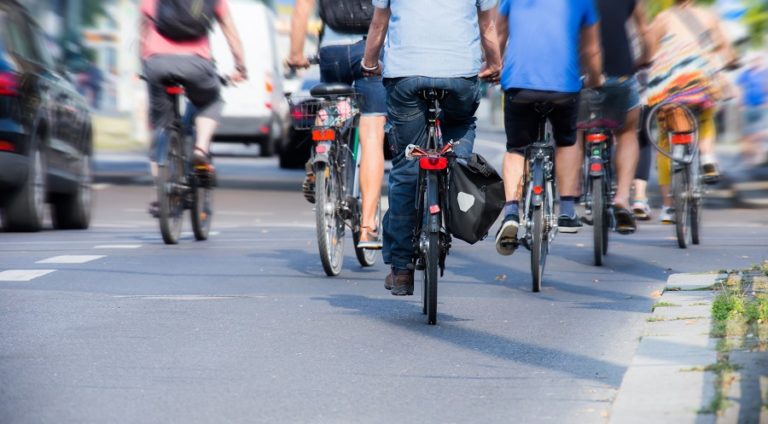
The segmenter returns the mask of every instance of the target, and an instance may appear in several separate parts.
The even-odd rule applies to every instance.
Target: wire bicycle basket
[[[618,129],[624,126],[629,106],[630,91],[628,87],[619,85],[606,85],[597,89],[585,89],[581,91],[580,96],[578,112],[577,125],[577,129],[593,129],[597,128],[606,129]]]
[[[699,146],[699,127],[696,106],[672,101],[660,102],[649,110],[644,123],[646,132],[653,147],[664,156],[676,162],[691,164],[698,150]],[[673,154],[674,145],[689,145],[688,154],[683,157]],[[662,131],[666,133],[663,144],[659,136]]]
[[[292,96],[288,97],[288,101],[291,113],[293,127],[297,130],[307,130],[317,126],[330,127],[343,127],[348,121],[353,119],[359,112],[359,106],[360,94],[354,94],[332,100],[316,97],[307,96],[301,97]]]

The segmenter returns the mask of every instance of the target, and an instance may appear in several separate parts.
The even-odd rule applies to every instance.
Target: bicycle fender
[[[313,155],[312,164],[321,163],[329,163],[330,151],[331,151],[332,143],[330,142],[316,142],[314,148]]]

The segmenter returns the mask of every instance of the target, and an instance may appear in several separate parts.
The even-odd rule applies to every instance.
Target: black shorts
[[[551,125],[556,145],[560,147],[573,146],[576,142],[576,129],[579,93],[563,93],[559,92],[516,89],[505,90],[504,105],[504,120],[507,139],[507,152],[523,154],[525,148],[538,138],[539,122],[541,115],[537,110],[537,103],[551,103],[553,108],[548,118]]]

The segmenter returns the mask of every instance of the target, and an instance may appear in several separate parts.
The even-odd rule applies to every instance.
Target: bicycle
[[[584,130],[585,155],[584,160],[582,190],[586,214],[592,218],[583,220],[588,224],[593,226],[593,257],[596,266],[601,266],[608,251],[609,232],[616,227],[613,212],[613,201],[616,191],[616,186],[612,160],[615,140],[613,130],[623,127],[626,119],[626,112],[630,93],[625,87],[605,86],[598,89],[582,89],[576,128]]]
[[[361,223],[362,203],[359,184],[360,150],[358,127],[359,121],[358,96],[351,85],[336,83],[321,83],[310,90],[311,98],[289,97],[289,103],[299,111],[292,123],[297,130],[310,129],[314,144],[310,159],[315,177],[315,211],[317,240],[322,266],[327,276],[336,276],[340,274],[343,263],[345,227],[352,230],[356,258],[363,268],[375,265],[375,250],[356,248],[362,232]],[[379,202],[376,221],[381,222],[381,207]],[[311,58],[310,63],[317,63],[317,58]]]
[[[165,81],[165,92],[172,101],[174,114],[172,123],[166,127],[158,129],[155,134],[156,160],[158,167],[156,182],[158,205],[158,217],[162,236],[165,244],[177,244],[181,234],[183,214],[186,209],[190,209],[192,227],[195,239],[199,241],[206,240],[209,236],[213,210],[213,200],[212,191],[215,184],[215,177],[208,166],[193,166],[191,162],[192,150],[194,146],[194,106],[188,104],[183,115],[180,111],[180,99],[185,93],[180,81],[172,79]],[[226,80],[222,79],[222,83],[226,84]]]
[[[538,126],[538,134],[536,140],[525,149],[525,167],[522,184],[523,191],[520,202],[522,210],[517,238],[514,243],[516,248],[520,243],[531,252],[530,260],[532,279],[532,292],[539,292],[541,288],[543,275],[549,248],[557,232],[558,226],[555,211],[555,199],[557,191],[555,176],[554,155],[554,148],[551,143],[551,135],[547,125],[547,120],[556,103],[556,101],[535,102],[534,108],[540,115]]]
[[[420,97],[428,102],[427,140],[425,146],[411,144],[406,147],[405,156],[407,160],[419,160],[416,203],[417,219],[414,231],[414,254],[411,266],[413,270],[423,270],[423,314],[427,315],[427,324],[436,325],[437,303],[438,269],[441,277],[444,273],[445,260],[451,246],[451,237],[445,225],[446,220],[444,215],[449,209],[448,200],[446,196],[449,180],[449,161],[456,159],[453,150],[454,142],[443,143],[439,122],[439,101],[446,96],[447,91],[440,89],[424,89],[419,92]]]
[[[671,190],[673,199],[673,207],[675,211],[675,230],[679,248],[686,248],[692,244],[700,244],[700,230],[703,200],[705,192],[702,179],[698,140],[698,120],[692,106],[670,99],[654,106],[650,109],[645,122],[646,128],[656,150],[671,160],[672,172]],[[660,120],[665,121],[659,129],[667,132],[669,146],[659,144],[658,138],[653,130],[653,122],[658,121],[653,118],[661,112]]]

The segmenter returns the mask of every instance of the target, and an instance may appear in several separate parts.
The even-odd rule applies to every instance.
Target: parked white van
[[[220,142],[234,142],[257,143],[261,145],[261,156],[272,156],[283,143],[289,124],[289,110],[283,89],[281,57],[276,45],[276,38],[274,24],[275,16],[272,10],[260,2],[252,0],[230,0],[229,4],[234,21],[244,47],[246,64],[248,71],[248,80],[235,87],[223,87],[222,96],[226,103],[221,121],[213,140]],[[235,67],[225,37],[217,27],[211,39],[214,59],[220,72],[228,72]]]

